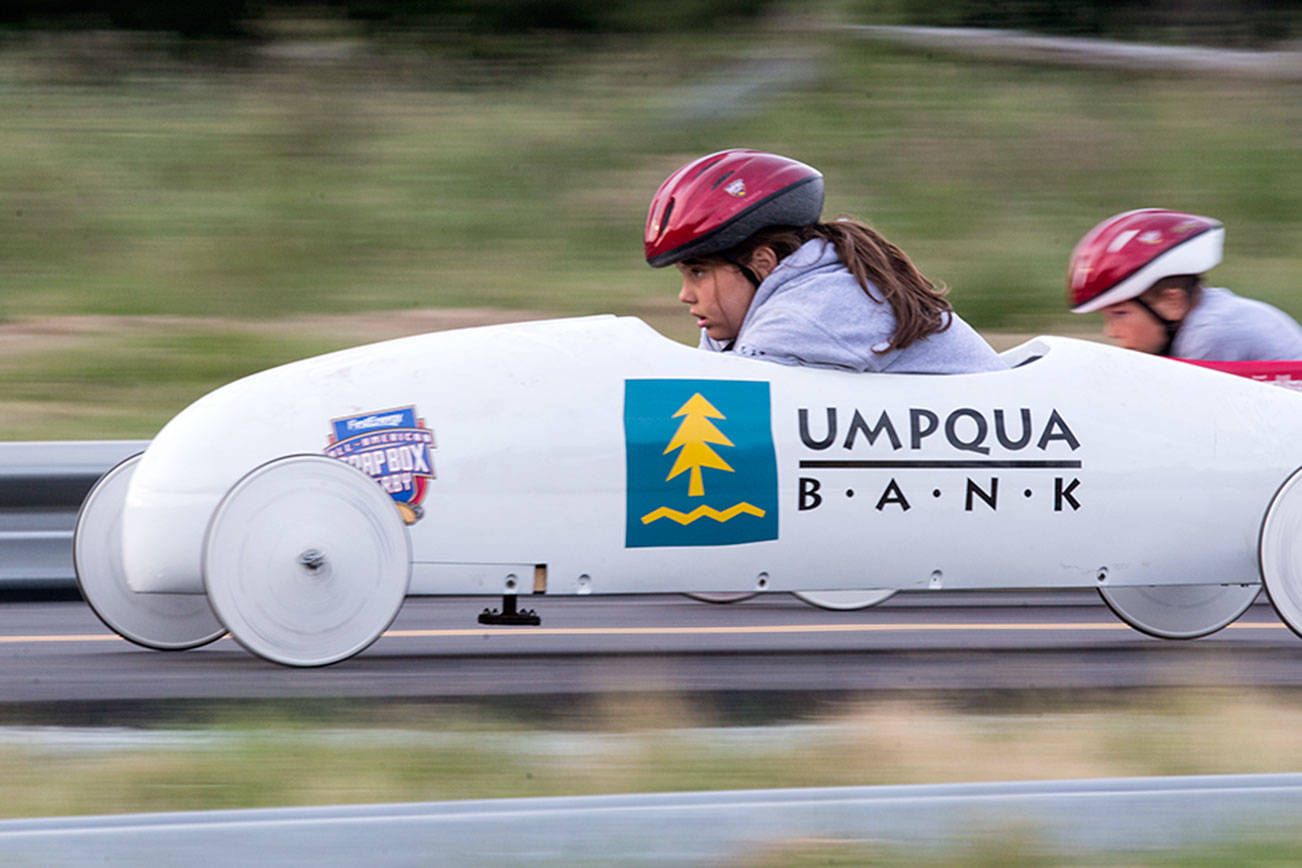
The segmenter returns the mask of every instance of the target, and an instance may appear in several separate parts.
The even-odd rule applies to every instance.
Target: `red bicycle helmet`
[[[664,181],[652,199],[645,231],[645,257],[653,268],[725,251],[768,226],[802,226],[816,223],[821,214],[824,196],[823,176],[818,170],[792,159],[755,150],[735,149],[717,152],[695,160],[674,172]]]
[[[1116,215],[1100,223],[1082,238],[1072,253],[1068,270],[1068,294],[1072,312],[1085,313],[1137,297],[1159,280],[1170,276],[1199,275],[1221,262],[1225,227],[1218,221],[1207,217],[1162,209],[1140,209]]]

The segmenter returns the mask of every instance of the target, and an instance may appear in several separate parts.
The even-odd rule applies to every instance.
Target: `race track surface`
[[[89,703],[175,699],[543,697],[615,692],[746,693],[844,693],[899,690],[1061,689],[1194,686],[1277,686],[1302,684],[1302,642],[1260,600],[1239,621],[1213,636],[1187,641],[1151,639],[1123,625],[1090,594],[970,595],[958,599],[903,594],[877,608],[854,612],[826,612],[777,594],[728,605],[712,605],[677,596],[586,597],[521,600],[542,614],[542,627],[482,627],[475,618],[486,605],[501,605],[493,598],[409,598],[389,631],[360,656],[325,669],[291,669],[256,659],[228,637],[198,650],[166,653],[142,649],[112,635],[81,601],[0,603],[0,703]]]

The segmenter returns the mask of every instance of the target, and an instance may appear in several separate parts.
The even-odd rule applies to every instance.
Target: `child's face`
[[[690,311],[697,319],[697,323],[713,340],[726,342],[736,338],[755,293],[755,287],[735,265],[723,262],[695,260],[676,264],[684,279],[677,299],[690,306]]]
[[[1168,340],[1164,325],[1134,300],[1128,300],[1100,309],[1104,319],[1104,333],[1112,342],[1121,347],[1148,353],[1156,353],[1162,350]]]

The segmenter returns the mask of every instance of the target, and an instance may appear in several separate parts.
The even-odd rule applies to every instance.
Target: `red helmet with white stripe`
[[[1072,253],[1068,271],[1068,292],[1072,313],[1086,313],[1139,296],[1156,282],[1166,277],[1203,274],[1221,261],[1224,233],[1223,224],[1211,218],[1162,209],[1141,209],[1120,214],[1101,222],[1082,238]]]
[[[817,222],[821,214],[824,196],[823,176],[817,169],[788,158],[755,150],[736,149],[717,152],[692,161],[669,176],[654,195],[648,215],[644,239],[646,261],[655,268],[728,250],[763,228],[774,226],[804,226]]]

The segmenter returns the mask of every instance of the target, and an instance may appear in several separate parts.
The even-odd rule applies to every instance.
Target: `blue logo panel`
[[[405,523],[413,524],[424,515],[422,501],[435,474],[431,454],[435,436],[418,415],[414,405],[354,415],[332,420],[325,454],[350,464],[371,476],[393,498]]]
[[[624,416],[626,447],[626,547],[728,545],[778,538],[777,470],[771,429],[769,383],[719,380],[648,379],[626,381]]]

